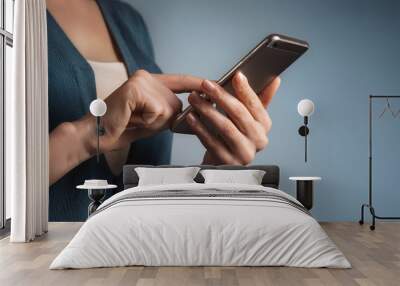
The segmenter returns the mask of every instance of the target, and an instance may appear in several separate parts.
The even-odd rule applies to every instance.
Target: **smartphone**
[[[305,41],[278,34],[271,34],[262,41],[236,64],[236,65],[216,82],[225,89],[229,93],[234,95],[234,91],[232,85],[231,80],[237,71],[241,71],[247,78],[250,85],[258,95],[265,87],[285,70],[303,54],[308,50],[309,45]],[[189,105],[183,112],[178,115],[172,125],[171,130],[176,133],[193,134],[192,130],[186,121],[186,115],[194,109]]]

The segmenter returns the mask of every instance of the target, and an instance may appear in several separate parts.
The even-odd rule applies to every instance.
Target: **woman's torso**
[[[62,122],[77,120],[88,112],[90,102],[98,96],[96,89],[105,91],[103,95],[111,92],[95,83],[99,71],[93,62],[90,64],[71,41],[54,18],[48,13],[49,96],[49,112],[50,132]],[[159,74],[160,70],[155,63],[150,39],[145,25],[140,15],[132,7],[118,1],[98,0],[97,3],[114,45],[117,57],[124,63],[127,75],[132,75],[138,68]],[[122,180],[121,175],[114,175],[110,168],[110,159],[102,155],[99,164],[94,157],[84,162],[72,170],[57,182],[51,186],[49,197],[49,221],[84,221],[87,216],[87,207],[89,202],[86,191],[76,191],[75,186],[80,184],[86,179],[94,178],[105,179],[117,185],[122,189]],[[138,164],[169,164],[170,157],[172,134],[167,130],[155,136],[137,141],[132,144],[129,150],[125,150],[122,160],[127,157],[127,163]],[[115,84],[122,79],[118,78],[111,80],[111,84]],[[93,66],[96,70],[94,73]]]

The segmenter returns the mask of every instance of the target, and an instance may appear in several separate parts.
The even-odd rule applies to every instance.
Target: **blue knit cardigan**
[[[51,15],[47,12],[48,42],[49,116],[49,128],[50,132],[60,124],[64,122],[70,122],[78,119],[88,113],[90,102],[96,98],[95,80],[93,71],[88,63],[79,52]],[[99,6],[109,31],[127,69],[129,75],[133,74],[137,69],[144,69],[150,72],[157,73],[161,72],[154,60],[154,54],[152,44],[145,24],[139,13],[126,3],[108,0],[96,0]],[[94,157],[79,165],[50,187],[49,200],[49,221],[84,221],[87,217],[88,197],[86,191],[79,191],[74,188],[86,179],[96,178],[105,179],[119,186],[118,191],[122,190],[122,181],[121,176],[114,176],[108,166],[103,155],[98,164]],[[164,131],[155,136],[132,143],[128,158],[128,163],[137,164],[169,164],[171,151],[172,135],[169,131]]]

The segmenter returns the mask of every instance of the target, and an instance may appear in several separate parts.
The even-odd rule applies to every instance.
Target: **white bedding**
[[[157,266],[190,266],[198,265],[231,266],[280,266],[350,268],[350,264],[341,252],[329,238],[314,218],[297,208],[281,202],[259,198],[231,197],[188,197],[156,198],[133,200],[119,200],[137,192],[152,191],[185,190],[205,192],[209,189],[221,191],[235,191],[258,190],[285,197],[298,203],[295,199],[279,190],[260,186],[248,185],[214,184],[192,184],[135,187],[116,194],[101,205],[98,212],[87,220],[72,240],[51,264],[50,269],[108,267],[134,265]]]

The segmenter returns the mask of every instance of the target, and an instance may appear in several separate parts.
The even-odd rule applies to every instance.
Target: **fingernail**
[[[245,75],[240,71],[236,74],[238,74],[238,77],[240,81],[247,81],[247,79]]]
[[[208,80],[204,80],[203,83],[203,88],[204,88],[206,92],[212,92],[215,88],[214,84],[210,81]]]

